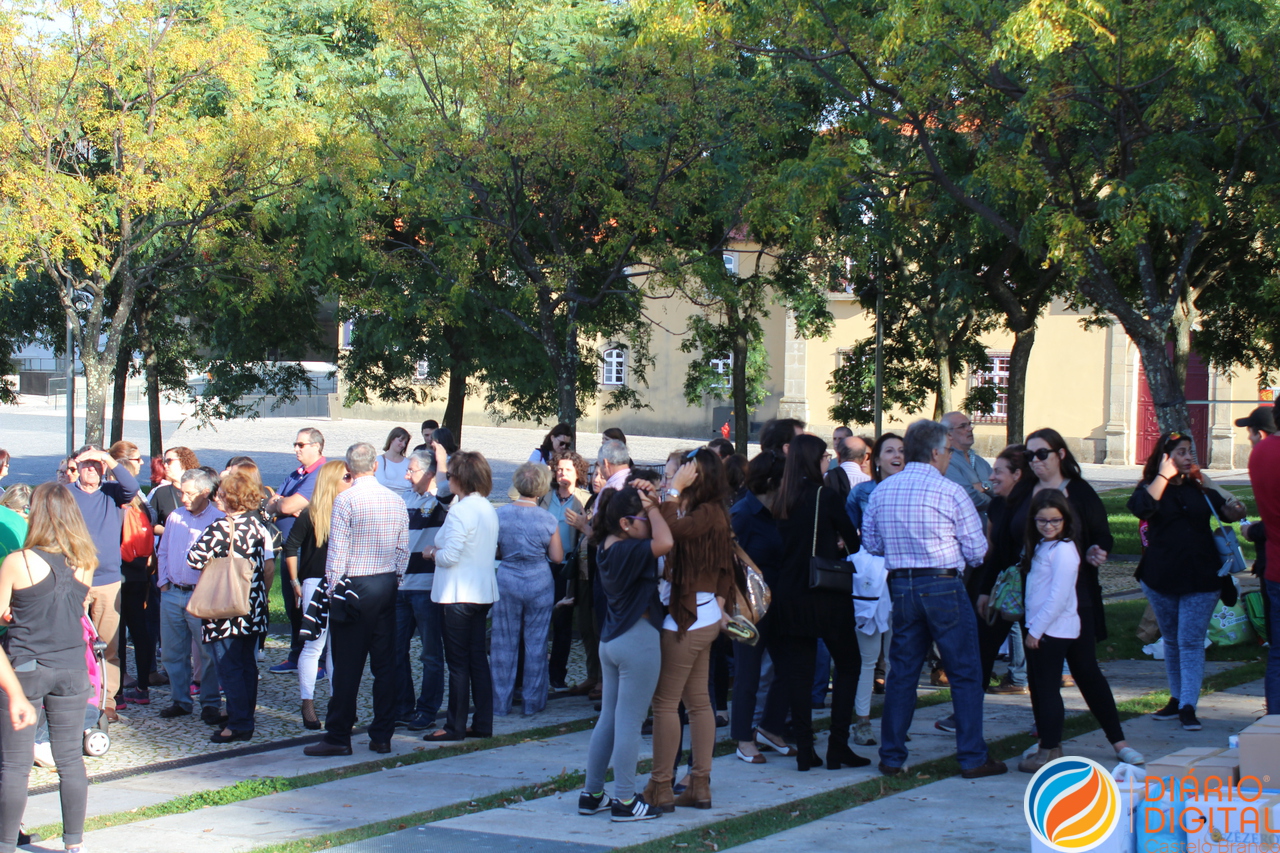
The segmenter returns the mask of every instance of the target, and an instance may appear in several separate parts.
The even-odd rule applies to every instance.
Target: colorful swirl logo
[[[1065,853],[1078,853],[1098,847],[1116,830],[1120,816],[1120,798],[1117,784],[1100,764],[1085,758],[1065,757],[1049,762],[1032,777],[1024,796],[1024,813],[1033,833],[1051,849]]]

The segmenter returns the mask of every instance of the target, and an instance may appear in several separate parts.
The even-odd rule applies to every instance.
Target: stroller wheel
[[[83,751],[85,755],[92,756],[100,756],[108,752],[111,743],[109,735],[104,731],[93,729],[86,732],[83,739]]]

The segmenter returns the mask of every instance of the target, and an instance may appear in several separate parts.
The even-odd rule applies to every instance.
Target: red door
[[[1139,370],[1138,422],[1136,432],[1136,464],[1143,464],[1154,449],[1161,434],[1144,369],[1140,360]],[[1208,367],[1196,353],[1192,352],[1189,359],[1184,393],[1188,400],[1208,400],[1209,378]],[[1209,422],[1209,405],[1201,403],[1189,405],[1192,433],[1198,461],[1203,465],[1207,465]],[[1172,356],[1172,344],[1167,350]]]

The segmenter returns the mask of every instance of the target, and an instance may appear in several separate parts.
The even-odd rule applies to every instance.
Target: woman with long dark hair
[[[1140,753],[1128,746],[1110,686],[1096,660],[1096,644],[1107,637],[1098,569],[1105,561],[1114,544],[1105,507],[1096,492],[1082,476],[1081,467],[1057,430],[1045,428],[1029,433],[1026,444],[1031,468],[1036,479],[1032,496],[1046,490],[1058,490],[1067,497],[1078,526],[1077,546],[1082,555],[1077,581],[1077,604],[1081,627],[1079,637],[1072,642],[1065,652],[1066,663],[1087,705],[1122,761],[1140,765],[1144,760]]]
[[[654,721],[653,773],[644,795],[645,801],[667,812],[678,806],[711,808],[710,778],[716,725],[708,687],[711,648],[727,621],[727,609],[735,601],[734,568],[730,520],[725,500],[727,489],[721,459],[711,450],[702,448],[692,452],[673,478],[668,495],[674,498],[662,504],[663,516],[671,530],[675,545],[665,560],[663,591],[668,610],[661,632],[662,664],[658,683],[652,702]],[[692,768],[688,787],[677,797],[673,797],[672,776],[681,738],[678,708],[682,698],[688,713],[692,747]]]
[[[855,527],[860,528],[865,511],[873,491],[885,478],[901,471],[905,466],[905,447],[902,437],[893,433],[885,433],[875,442],[871,451],[871,479],[853,487],[845,500],[845,509]]]
[[[1127,503],[1134,516],[1147,522],[1147,547],[1135,574],[1152,606],[1163,637],[1166,670],[1171,697],[1166,706],[1152,716],[1157,720],[1179,719],[1184,729],[1198,732],[1202,727],[1195,710],[1202,682],[1205,657],[1203,641],[1224,581],[1219,575],[1222,563],[1213,540],[1214,513],[1225,523],[1243,519],[1246,508],[1237,500],[1228,501],[1216,490],[1203,487],[1189,436],[1175,432],[1163,435],[1145,463],[1142,480]]]
[[[93,574],[98,564],[97,550],[75,500],[64,486],[46,482],[33,490],[26,547],[8,555],[0,566],[0,611],[11,610],[12,616],[6,639],[7,651],[26,699],[46,710],[51,747],[58,772],[63,824],[62,839],[67,851],[78,851],[82,840],[88,785],[82,752],[85,712],[91,689],[86,662],[82,620]],[[0,746],[3,752],[3,783],[0,787],[0,851],[14,851],[27,799],[29,774],[34,760],[35,726],[17,726],[11,716],[9,695],[0,692]]]
[[[538,463],[550,466],[555,453],[573,449],[573,429],[569,424],[559,423],[546,434],[541,445],[531,453],[527,461]]]
[[[843,560],[842,544],[850,553],[859,549],[860,537],[844,508],[839,492],[823,484],[823,470],[830,455],[824,440],[804,433],[791,440],[780,492],[773,509],[784,543],[785,560],[774,585],[770,616],[776,636],[776,669],[786,680],[796,744],[798,769],[804,771],[820,763],[813,746],[811,693],[818,639],[824,641],[836,665],[827,764],[829,769],[867,766],[870,760],[855,753],[847,746],[861,665],[852,599],[847,592],[809,588],[811,557]]]

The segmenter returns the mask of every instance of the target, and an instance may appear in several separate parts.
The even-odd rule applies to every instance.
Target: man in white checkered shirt
[[[976,617],[961,578],[964,568],[980,564],[988,547],[978,514],[964,490],[944,476],[949,461],[946,426],[922,419],[909,426],[905,439],[905,470],[882,481],[872,494],[862,525],[862,548],[885,557],[893,608],[893,630],[883,712],[879,770],[890,777],[904,773],[907,754],[905,742],[915,709],[917,684],[930,644],[936,642],[949,678],[956,721],[957,755],[964,778],[978,778],[1008,772],[1004,763],[989,758],[983,734],[982,710],[983,694]]]
[[[345,457],[352,486],[334,498],[326,564],[326,583],[329,590],[344,576],[350,578],[358,599],[354,621],[336,623],[331,617],[329,634],[333,657],[332,694],[326,717],[326,733],[321,742],[307,746],[303,752],[315,756],[351,755],[351,732],[356,720],[359,687],[367,657],[373,676],[373,719],[369,727],[370,750],[388,754],[394,729],[397,688],[394,656],[396,592],[408,563],[408,518],[403,500],[375,479],[379,453],[372,444],[361,442],[350,446]]]

